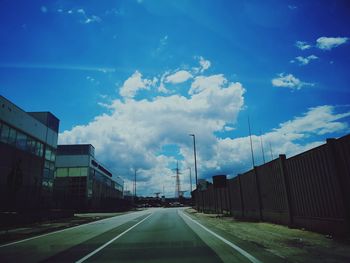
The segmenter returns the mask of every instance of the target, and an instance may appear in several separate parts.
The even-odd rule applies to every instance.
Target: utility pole
[[[175,198],[179,198],[180,196],[181,189],[180,186],[180,176],[179,176],[180,174],[178,166],[178,160],[177,162],[177,166],[175,170],[176,170],[176,179],[175,194]]]
[[[251,129],[249,115],[248,117],[248,125],[249,131],[250,143],[251,153],[252,159],[253,169],[255,166],[254,156],[253,149],[252,140],[251,133]]]
[[[273,155],[271,143],[270,141],[269,143],[271,156],[271,160],[273,160]]]
[[[197,168],[196,153],[196,145],[195,134],[190,134],[188,135],[193,137],[194,152],[195,168],[195,176],[196,186],[196,190],[198,187],[198,183]]]
[[[191,171],[191,167],[189,167],[190,174],[189,172],[190,178],[190,193],[192,193],[192,180]]]
[[[138,169],[134,168],[134,190],[133,188],[134,192],[134,199],[136,199],[136,178],[137,170]]]
[[[265,156],[263,144],[262,135],[261,129],[260,131],[260,140],[262,153],[263,161],[264,165],[265,163]]]

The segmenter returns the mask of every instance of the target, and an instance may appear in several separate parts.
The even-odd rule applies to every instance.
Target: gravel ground
[[[271,253],[279,257],[282,261],[295,262],[350,262],[350,239],[337,240],[330,236],[326,236],[321,234],[300,229],[292,229],[285,226],[261,222],[247,222],[235,220],[230,217],[223,217],[219,215],[198,213],[193,209],[186,209],[186,212],[208,227],[219,232],[227,234],[234,241],[253,244],[257,247],[262,248]]]

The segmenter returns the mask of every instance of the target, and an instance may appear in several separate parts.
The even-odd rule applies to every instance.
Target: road
[[[212,232],[192,219],[179,208],[156,208],[123,215],[98,221],[32,238],[22,241],[0,246],[0,262],[129,262],[150,262],[155,263],[160,262],[165,263],[179,262],[183,263],[190,262],[210,263],[223,262],[261,262],[247,252]]]

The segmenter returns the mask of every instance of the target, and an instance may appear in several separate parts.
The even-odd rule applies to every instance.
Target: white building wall
[[[15,127],[20,130],[29,135],[43,142],[45,142],[49,145],[55,148],[57,147],[57,136],[58,136],[56,132],[48,128],[43,124],[15,105],[0,95],[0,119]]]

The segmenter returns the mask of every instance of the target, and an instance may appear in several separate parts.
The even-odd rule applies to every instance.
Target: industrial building
[[[74,145],[58,145],[56,161],[56,172],[54,186],[54,198],[56,207],[60,208],[80,210],[92,210],[117,209],[123,201],[123,180],[113,174],[100,163],[96,159],[94,154],[95,150],[93,146],[89,144],[78,144]]]
[[[26,112],[4,97],[0,95],[0,198],[0,211],[18,211],[42,209],[51,207],[52,202],[55,162],[59,124],[59,119],[49,112]]]

